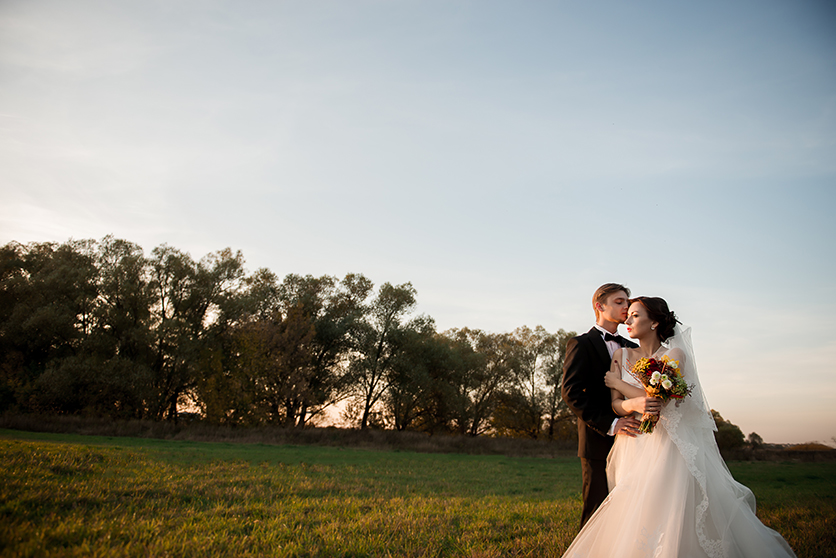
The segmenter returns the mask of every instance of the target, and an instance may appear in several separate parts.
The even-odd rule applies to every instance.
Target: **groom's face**
[[[619,323],[623,323],[627,318],[629,303],[629,298],[626,292],[622,291],[618,291],[610,294],[601,306],[600,314],[608,321]]]

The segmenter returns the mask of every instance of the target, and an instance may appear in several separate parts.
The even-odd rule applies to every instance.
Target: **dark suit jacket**
[[[610,389],[604,384],[603,377],[609,368],[611,359],[600,331],[593,327],[590,331],[570,340],[567,345],[561,394],[572,412],[578,417],[579,448],[577,456],[588,459],[606,459],[615,437],[606,435],[616,417],[612,409]]]

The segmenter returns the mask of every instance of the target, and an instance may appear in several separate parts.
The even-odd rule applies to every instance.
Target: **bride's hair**
[[[630,300],[630,304],[637,302],[641,303],[647,310],[649,318],[659,324],[656,331],[660,341],[663,342],[673,336],[675,326],[679,321],[674,312],[670,310],[666,301],[659,297],[652,297],[640,296]]]

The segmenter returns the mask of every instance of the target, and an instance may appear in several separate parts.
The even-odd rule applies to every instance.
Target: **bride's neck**
[[[658,338],[655,334],[643,338],[639,338],[640,346],[638,350],[644,357],[650,357],[658,351],[661,346],[661,343]]]

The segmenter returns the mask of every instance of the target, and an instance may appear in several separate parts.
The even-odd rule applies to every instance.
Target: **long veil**
[[[669,346],[669,352],[678,348],[684,355],[684,362],[679,362],[685,380],[691,388],[691,394],[676,405],[669,406],[666,428],[671,435],[679,431],[680,425],[696,429],[708,429],[712,431],[717,430],[711,411],[700,382],[691,338],[691,327],[682,328],[678,323],[674,330],[674,335],[666,341],[665,345]]]
[[[665,343],[670,349],[669,353],[675,349],[681,350],[685,356],[679,364],[684,378],[691,388],[690,396],[673,404],[666,405],[660,416],[660,424],[665,428],[684,459],[689,471],[696,481],[699,491],[697,495],[696,532],[700,545],[711,558],[720,558],[726,555],[722,547],[722,538],[716,539],[705,532],[708,521],[710,499],[707,486],[708,465],[705,460],[711,458],[713,452],[705,452],[706,445],[716,445],[713,436],[716,426],[698,376],[691,336],[690,327],[684,329],[677,323],[674,332],[674,336]],[[718,458],[723,462],[718,450]]]
[[[698,543],[710,558],[721,558],[740,555],[741,534],[753,532],[751,528],[741,529],[741,523],[755,523],[755,499],[753,493],[746,487],[735,481],[721,456],[713,434],[717,429],[700,381],[695,360],[690,328],[682,328],[677,324],[673,337],[665,343],[669,348],[668,355],[675,349],[681,350],[684,355],[680,364],[684,379],[692,387],[691,394],[676,404],[672,402],[663,407],[659,422],[666,430],[671,440],[677,447],[695,481],[693,500],[698,505],[694,517]],[[774,554],[795,556],[784,540],[776,533],[758,523],[758,528],[777,544],[769,552],[781,547],[783,552]]]

